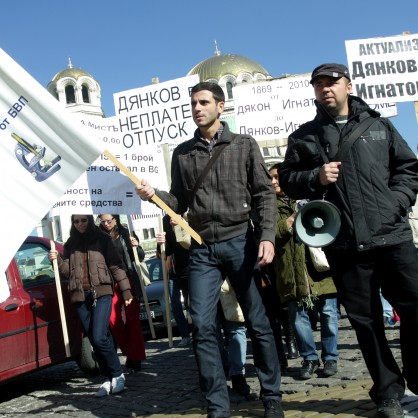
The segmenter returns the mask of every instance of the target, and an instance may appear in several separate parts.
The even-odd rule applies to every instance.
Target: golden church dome
[[[52,81],[57,81],[66,77],[70,77],[76,79],[76,80],[83,76],[87,76],[88,77],[93,78],[90,74],[80,68],[68,68],[57,73],[54,77]]]
[[[257,74],[261,74],[267,78],[271,77],[267,70],[259,64],[252,60],[243,56],[235,54],[218,54],[201,62],[194,67],[187,75],[199,74],[200,78],[200,81],[206,81],[210,79],[215,79],[219,81],[222,77],[228,74],[234,75],[236,77],[242,73],[248,73],[254,76]]]
[[[99,83],[92,76],[81,68],[74,68],[69,57],[68,68],[58,72],[48,84],[47,89],[52,96],[65,105],[66,108],[73,113],[83,113],[93,116],[104,117],[104,113],[101,104],[101,91]]]
[[[53,77],[52,82],[56,82],[64,78],[69,77],[73,78],[73,79],[77,80],[81,77],[85,76],[87,77],[94,78],[88,73],[80,68],[73,68],[71,61],[71,59],[69,59],[68,68],[63,70],[59,72]]]

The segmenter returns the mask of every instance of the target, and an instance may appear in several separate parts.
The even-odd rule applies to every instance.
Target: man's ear
[[[217,107],[218,105],[218,117],[223,113],[225,104],[223,101],[219,101],[221,102],[218,102]]]

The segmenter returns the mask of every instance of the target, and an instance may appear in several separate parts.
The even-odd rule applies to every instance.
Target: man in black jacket
[[[303,125],[289,137],[288,148],[280,174],[280,184],[288,195],[296,199],[325,199],[335,204],[341,212],[341,228],[334,242],[324,249],[328,259],[340,299],[356,332],[359,344],[374,384],[369,394],[378,406],[378,416],[396,418],[404,416],[399,400],[404,396],[405,381],[412,392],[418,394],[418,359],[415,340],[418,333],[418,257],[412,242],[412,234],[407,219],[407,211],[415,202],[418,189],[418,159],[391,123],[372,110],[360,98],[351,95],[352,87],[348,69],[342,64],[323,64],[314,69],[311,80],[316,96],[317,115],[315,119]],[[401,318],[401,343],[403,366],[402,374],[385,339],[382,309],[379,294],[380,287],[385,298],[390,302]],[[361,122],[362,126],[350,140],[351,146],[343,145]]]
[[[262,266],[272,262],[274,254],[275,224],[276,217],[275,200],[270,178],[258,145],[252,136],[232,134],[226,123],[221,122],[219,118],[224,109],[225,96],[221,87],[215,83],[203,82],[194,86],[191,91],[191,103],[193,119],[198,127],[193,138],[177,146],[173,153],[170,193],[155,190],[144,180],[136,189],[141,199],[148,200],[155,194],[178,213],[183,214],[188,208],[188,221],[191,227],[199,233],[204,242],[201,246],[193,240],[190,248],[189,269],[189,285],[190,311],[193,327],[193,345],[199,370],[201,390],[208,403],[208,418],[230,417],[230,408],[226,380],[216,337],[216,324],[217,306],[224,277],[228,277],[234,289],[245,318],[249,335],[253,344],[254,362],[260,382],[261,390],[260,396],[265,406],[265,418],[284,417],[280,401],[280,369],[273,334],[267,318],[261,297],[253,278],[253,272],[256,265]],[[250,217],[252,206],[256,212],[260,233],[259,245],[256,244]],[[225,145],[222,153],[203,179],[199,187],[195,187],[208,162]]]

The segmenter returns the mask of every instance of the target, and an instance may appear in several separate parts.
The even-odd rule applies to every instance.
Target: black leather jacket
[[[355,96],[349,96],[350,113],[348,122],[341,130],[323,106],[317,102],[317,115],[315,119],[303,125],[290,136],[284,162],[279,174],[280,184],[286,194],[295,199],[322,199],[325,192],[325,199],[335,204],[341,212],[342,225],[336,240],[326,250],[351,248],[361,251],[388,245],[393,245],[412,239],[411,231],[406,217],[407,209],[414,204],[418,190],[418,160],[407,144],[389,120],[381,117],[362,100]],[[337,152],[341,141],[348,136],[361,120],[370,115],[375,116],[376,120],[370,128],[358,138],[343,158],[338,183],[324,187],[319,184],[319,170],[325,162],[320,151],[320,145],[328,154],[328,158],[332,159]]]

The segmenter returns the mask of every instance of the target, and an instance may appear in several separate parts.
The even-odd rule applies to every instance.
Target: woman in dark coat
[[[72,224],[69,238],[64,246],[64,253],[62,258],[57,250],[51,250],[49,256],[51,262],[56,258],[60,274],[69,279],[69,285],[70,299],[73,304],[80,319],[85,333],[89,338],[94,350],[101,373],[106,379],[95,396],[102,397],[112,393],[117,393],[123,391],[125,380],[122,368],[114,346],[108,334],[109,321],[112,303],[113,291],[113,281],[116,281],[127,307],[132,300],[129,281],[125,272],[121,267],[121,261],[109,236],[103,232],[96,226],[92,215],[71,215]]]

